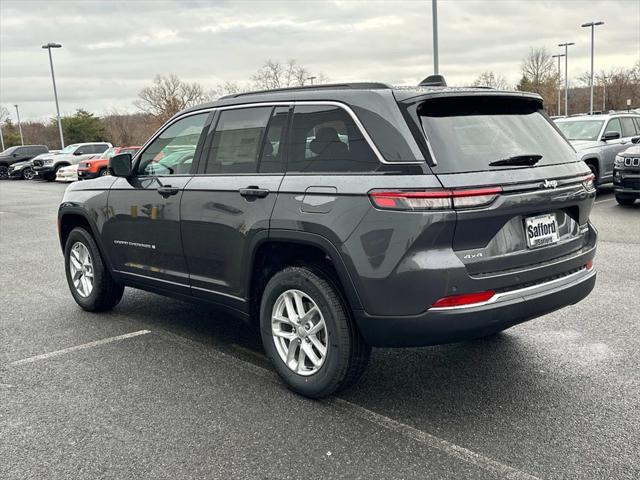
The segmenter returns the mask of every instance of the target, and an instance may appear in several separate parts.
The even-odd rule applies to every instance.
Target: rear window
[[[490,165],[490,163],[524,155],[539,155],[543,157],[534,165],[538,166],[576,161],[575,152],[562,136],[558,133],[542,111],[538,102],[529,100],[487,96],[485,97],[452,97],[427,100],[420,105],[417,112],[438,165],[431,167],[435,173],[455,173],[512,168],[528,168],[514,165]]]

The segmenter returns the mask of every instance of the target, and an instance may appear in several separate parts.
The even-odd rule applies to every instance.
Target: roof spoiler
[[[432,87],[438,86],[443,87],[447,86],[444,76],[440,75],[431,75],[423,79],[419,84],[419,86]]]

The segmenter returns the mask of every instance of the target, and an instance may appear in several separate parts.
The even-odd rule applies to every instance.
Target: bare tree
[[[138,97],[134,104],[143,111],[157,118],[163,122],[179,111],[189,106],[207,101],[208,97],[204,92],[202,86],[196,82],[191,83],[182,81],[174,74],[167,76],[157,75],[154,79],[152,86],[146,87],[139,92]]]
[[[506,90],[510,88],[510,87],[506,79],[502,75],[494,73],[493,71],[485,71],[479,75],[473,83],[473,86],[478,86],[495,88],[501,90]]]
[[[288,60],[286,63],[269,59],[264,64],[251,78],[256,89],[264,90],[296,86],[302,86],[310,83],[310,79],[313,77],[316,84],[322,83],[326,83],[327,78],[323,73],[313,74],[305,67],[297,63],[295,59]]]
[[[10,118],[10,114],[9,110],[5,107],[4,106],[0,106],[0,123],[4,122],[5,121]]]
[[[553,59],[546,48],[531,48],[529,53],[522,62],[521,67],[522,78],[516,87],[517,90],[526,91],[537,93],[543,97],[544,104],[548,111],[558,114],[554,110],[556,103],[556,97],[559,86],[559,74],[555,71]]]

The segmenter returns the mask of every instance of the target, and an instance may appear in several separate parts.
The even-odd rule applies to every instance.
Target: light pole
[[[4,141],[3,137],[2,128],[2,123],[0,120],[0,142],[2,150],[3,152],[5,149]]]
[[[558,55],[553,55],[552,58],[557,58],[558,60],[558,81],[559,83],[560,82],[561,76],[561,66],[560,62],[562,57],[566,57],[565,56],[564,54],[556,54]],[[561,91],[560,84],[558,83],[558,104],[557,109],[558,115],[561,115]]]
[[[434,75],[439,75],[439,66],[438,43],[438,32],[437,9],[437,0],[432,0],[432,9],[433,31],[433,53],[434,71]]]
[[[595,26],[602,25],[605,23],[601,21],[593,22],[586,23],[581,25],[581,27],[591,27],[591,63],[590,86],[590,115],[594,114],[593,113],[593,98],[594,94],[593,91],[594,87],[593,83],[594,71],[594,30]]]
[[[20,105],[16,104],[14,106],[16,110],[17,118],[19,129],[20,136],[21,140],[21,145],[24,145],[23,135],[21,127],[21,123],[19,113],[19,106]]]
[[[51,48],[61,48],[62,44],[52,43],[51,42],[41,46],[43,49],[47,49],[49,56],[51,71],[54,92],[55,104],[56,102],[57,120],[58,126],[61,145],[62,150],[65,147],[64,142],[63,133],[60,115],[56,85],[51,52]]]
[[[565,115],[568,116],[568,77],[569,79],[568,72],[568,47],[576,44],[573,42],[568,43],[558,44],[559,47],[565,47]]]
[[[314,84],[314,80],[318,77],[316,76],[311,76],[307,77],[307,80],[309,80],[311,85],[313,86]]]

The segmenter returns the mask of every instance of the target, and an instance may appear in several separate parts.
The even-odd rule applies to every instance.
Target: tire
[[[107,168],[104,168],[100,170],[98,174],[99,177],[106,176],[109,174],[109,173]]]
[[[72,230],[67,239],[64,252],[66,277],[73,298],[80,307],[87,311],[95,312],[109,310],[116,306],[120,301],[123,295],[124,287],[114,281],[91,234],[85,228],[77,227]],[[82,247],[88,252],[91,268],[84,264],[83,275],[77,276],[80,288],[75,284],[71,258],[72,254],[75,261],[74,265],[83,265],[77,260],[82,260],[82,254],[79,259],[76,254],[83,253]],[[91,288],[86,288],[86,283],[79,277],[84,277],[88,282],[90,277],[84,273],[93,273],[93,279]]]
[[[596,188],[598,187],[599,183],[598,169],[597,166],[592,163],[587,163],[588,168],[592,171],[591,172],[594,176],[593,183]]]
[[[8,167],[5,165],[0,165],[0,179],[8,179]]]
[[[339,289],[329,276],[319,268],[312,267],[292,266],[275,273],[268,282],[262,295],[260,309],[260,327],[263,345],[277,372],[290,389],[301,395],[312,398],[320,398],[330,395],[355,383],[366,368],[371,350],[362,337],[353,320]],[[291,326],[285,297],[289,296],[293,307],[298,310],[294,295],[299,295],[307,312],[314,311],[308,322],[300,328]],[[323,359],[319,366],[307,354],[300,364],[300,350],[307,352],[310,348],[316,360]],[[294,354],[291,358],[292,367],[288,366],[285,355],[292,350],[286,347],[294,343]],[[321,324],[320,319],[324,319],[324,328],[312,335],[313,330]],[[325,355],[317,348],[318,342],[325,345]],[[272,315],[282,312],[277,318],[284,319],[288,322],[273,320]],[[274,331],[289,335],[289,339],[274,335]]]
[[[31,168],[27,167],[26,167],[22,170],[21,175],[24,180],[31,180],[35,177],[35,173]]]
[[[46,178],[47,181],[50,182],[54,181],[57,177],[58,170],[68,165],[60,165],[56,167],[55,167],[54,171],[51,175],[50,173]]]
[[[629,206],[633,205],[637,197],[632,195],[615,194],[615,197],[618,204],[625,206]]]

